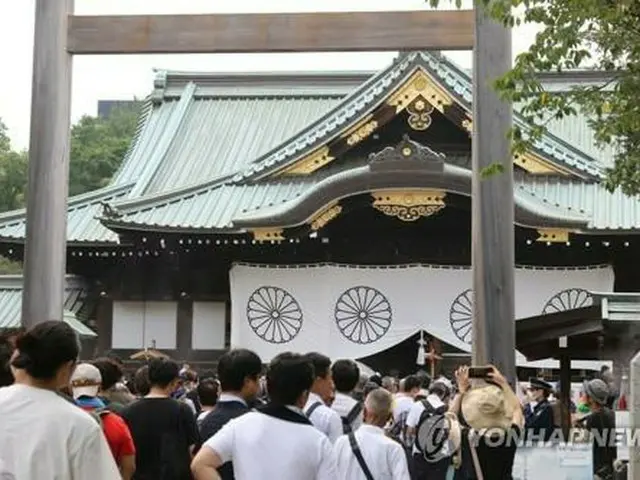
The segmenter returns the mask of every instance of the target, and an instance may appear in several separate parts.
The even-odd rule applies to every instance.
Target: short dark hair
[[[330,358],[326,356],[316,352],[310,352],[305,355],[306,360],[310,362],[313,366],[314,372],[315,377],[325,378],[329,374],[331,367],[331,362]]]
[[[177,362],[166,358],[154,358],[149,361],[148,375],[149,383],[151,387],[157,386],[163,388],[167,387],[170,383],[179,378],[180,367]]]
[[[112,351],[109,351],[104,354],[104,358],[108,359],[120,366],[121,368],[124,367],[124,363],[120,356],[116,353]]]
[[[404,390],[405,392],[409,392],[411,390],[416,388],[420,388],[422,384],[421,380],[418,376],[414,375],[410,375],[405,378],[404,383]]]
[[[352,392],[355,388],[360,378],[360,373],[358,365],[355,361],[347,359],[341,359],[334,362],[334,363],[331,367],[332,375],[336,390],[339,392],[346,393]]]
[[[379,385],[374,382],[369,381],[364,385],[363,392],[363,396],[365,400],[367,396],[368,396],[368,394],[382,387],[379,386]]]
[[[205,406],[212,406],[216,404],[218,397],[218,385],[216,381],[212,378],[205,378],[200,381],[197,388],[197,393],[201,404]]]
[[[0,387],[7,386],[13,384],[14,380],[10,367],[10,362],[14,349],[13,343],[9,337],[10,336],[0,336]]]
[[[34,326],[18,337],[16,344],[18,354],[11,363],[16,368],[25,370],[33,379],[48,380],[54,378],[59,368],[68,362],[77,361],[80,350],[79,340],[77,334],[67,323],[60,321],[45,321]]]
[[[144,396],[148,394],[150,390],[149,376],[148,375],[149,369],[149,365],[145,365],[136,370],[134,374],[132,384],[133,389],[138,396]]]
[[[271,402],[280,405],[294,405],[305,391],[309,391],[315,379],[314,372],[314,368],[309,359],[305,356],[289,352],[278,354],[269,365],[267,373],[267,388]]]
[[[104,391],[113,387],[117,382],[121,380],[123,373],[121,366],[110,358],[102,357],[90,362],[100,371],[102,380],[101,389]]]
[[[243,388],[246,377],[257,380],[262,370],[262,362],[259,356],[251,350],[243,349],[234,349],[222,355],[218,361],[217,370],[217,374],[221,387],[221,391],[239,391]]]
[[[448,399],[451,393],[450,390],[444,383],[436,381],[436,382],[432,383],[428,389],[428,393],[438,396],[442,400]]]
[[[428,389],[430,385],[432,380],[428,373],[424,371],[421,370],[416,373],[416,377],[420,380],[420,385],[422,389]]]

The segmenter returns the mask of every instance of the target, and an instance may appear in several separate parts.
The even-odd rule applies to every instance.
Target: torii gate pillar
[[[515,358],[514,251],[514,220],[513,169],[509,142],[506,135],[512,124],[512,106],[502,101],[492,87],[492,82],[512,68],[512,54],[511,31],[486,16],[480,2],[476,2],[475,15],[475,44],[473,54],[473,124],[472,157],[473,178],[472,183],[472,252],[474,307],[473,340],[473,361],[475,365],[495,364],[510,382],[516,381]],[[496,161],[503,165],[503,172],[482,179],[482,170]]]

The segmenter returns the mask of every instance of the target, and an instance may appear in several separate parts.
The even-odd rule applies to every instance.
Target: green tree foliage
[[[12,149],[5,125],[0,120],[0,211],[5,211],[20,208],[24,202],[24,195],[26,187],[27,155],[25,151],[19,152]]]
[[[113,110],[108,117],[83,117],[71,129],[71,144],[69,186],[69,195],[76,195],[106,186],[115,172],[119,167],[134,136],[137,124],[138,104],[130,107],[121,107]],[[0,212],[13,210],[24,207],[27,181],[28,155],[26,151],[16,151],[12,149],[5,125],[0,120]],[[0,274],[8,274],[21,273],[21,265],[0,256]]]
[[[106,117],[83,116],[71,129],[71,143],[69,185],[69,192],[71,196],[94,190],[106,186],[124,158],[136,130],[138,113],[138,105],[130,107],[122,107],[115,109]],[[0,212],[12,210],[24,207],[27,176],[28,154],[24,151],[16,151],[12,149],[5,125],[0,121]]]
[[[23,205],[26,186],[27,158],[26,152],[17,152],[12,149],[5,125],[0,121],[0,211],[5,211],[19,208]],[[14,274],[21,273],[21,267],[20,263],[12,261],[4,257],[0,256],[0,274]]]
[[[138,107],[121,107],[113,110],[106,118],[100,117],[84,116],[72,127],[71,136],[69,194],[71,196],[91,191],[106,186],[121,163],[134,136],[137,124]]]
[[[615,164],[608,172],[606,184],[611,191],[618,187],[631,196],[640,192],[640,1],[634,0],[475,0],[476,5],[486,8],[490,16],[508,26],[516,26],[526,22],[536,24],[541,28],[529,50],[516,57],[514,67],[494,84],[503,98],[521,106],[520,111],[529,125],[526,129],[514,128],[511,133],[514,151],[522,151],[530,147],[532,141],[542,136],[549,120],[581,113],[589,118],[589,122],[599,146],[612,145],[616,151]],[[560,72],[585,68],[597,69],[609,74],[609,80],[598,84],[580,85],[560,94],[545,91],[538,77],[538,72]],[[432,6],[437,6],[442,0],[428,0]],[[459,9],[461,0],[451,0]]]

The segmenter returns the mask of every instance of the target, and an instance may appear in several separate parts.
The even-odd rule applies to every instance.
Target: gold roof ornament
[[[263,242],[266,241],[281,241],[285,239],[283,233],[283,228],[259,228],[251,230],[255,241]]]
[[[409,125],[413,130],[420,131],[428,130],[432,123],[432,119],[431,115],[434,111],[435,107],[421,97],[418,97],[415,101],[410,104],[406,109],[409,116],[407,120]]]
[[[389,98],[386,102],[389,105],[396,108],[396,114],[410,106],[414,101],[420,97],[429,104],[442,113],[444,113],[444,108],[453,104],[453,99],[446,89],[436,83],[422,68],[418,68]]]
[[[285,175],[308,175],[334,160],[335,158],[331,153],[329,146],[325,145],[310,153],[310,154],[297,161],[290,166],[281,171],[280,174]]]
[[[328,206],[322,210],[315,216],[313,218],[310,224],[313,231],[318,231],[331,221],[340,215],[342,211],[342,206],[336,203]]]
[[[413,222],[423,217],[427,217],[435,214],[442,210],[446,205],[444,200],[446,196],[445,192],[437,190],[400,190],[396,191],[381,191],[372,193],[373,199],[372,206],[386,215],[394,217],[406,222]]]
[[[570,230],[558,228],[546,228],[537,230],[539,237],[535,240],[539,242],[558,243],[564,243],[569,242]]]
[[[351,147],[356,145],[370,136],[378,128],[379,124],[377,120],[373,119],[373,114],[369,114],[364,118],[346,131],[341,137],[346,139],[346,143]]]

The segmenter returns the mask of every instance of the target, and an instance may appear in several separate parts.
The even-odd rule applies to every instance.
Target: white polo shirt
[[[394,421],[398,421],[401,415],[405,412],[409,412],[409,411],[414,403],[414,398],[406,394],[402,394],[395,398],[393,413],[393,417]]]
[[[372,425],[364,424],[355,433],[356,440],[366,464],[376,480],[410,480],[406,456],[400,444],[386,436],[383,429]],[[336,442],[334,446],[338,472],[337,480],[367,480],[365,475],[353,452],[347,435],[343,435]]]
[[[406,420],[406,426],[410,428],[416,428],[425,409],[423,401],[418,401],[413,404]],[[427,396],[426,401],[429,402],[434,409],[440,408],[445,405],[437,395],[432,394]],[[414,442],[412,446],[412,454],[420,453]],[[448,452],[448,443],[445,443],[442,448],[443,453]]]
[[[358,402],[350,396],[339,392],[336,392],[334,401],[331,406],[332,409],[337,412],[340,417],[345,417],[345,419]],[[363,420],[363,409],[361,409],[359,413],[354,420],[351,425],[353,431],[357,430],[362,424]]]
[[[331,444],[326,437],[311,425],[291,422],[270,416],[256,411],[252,411],[230,421],[203,445],[214,450],[225,464],[228,460],[233,462],[235,480],[275,479],[280,480],[336,480],[336,466]]]
[[[342,420],[336,411],[329,407],[322,401],[321,397],[314,393],[309,393],[308,400],[303,410],[305,414],[311,406],[318,402],[321,404],[315,409],[308,418],[311,422],[318,430],[326,435],[333,444],[343,433]]]

